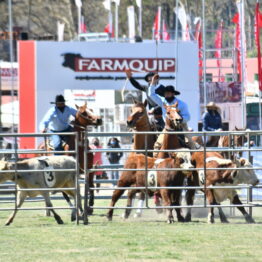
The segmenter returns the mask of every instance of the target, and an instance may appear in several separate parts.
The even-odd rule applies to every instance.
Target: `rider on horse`
[[[164,127],[165,124],[162,116],[162,112],[161,107],[160,107],[149,97],[148,93],[150,84],[151,84],[153,77],[156,74],[152,72],[147,73],[144,79],[149,84],[146,86],[140,85],[140,83],[138,82],[133,78],[131,70],[126,70],[126,75],[133,87],[146,93],[147,101],[148,101],[149,113],[148,111],[149,115],[150,124],[153,128],[154,130],[158,131],[162,131]],[[156,89],[155,87],[155,93],[159,95],[163,95],[165,87],[163,85],[159,84],[159,78],[155,80]]]
[[[68,132],[72,132],[72,128],[69,124],[71,116],[75,117],[77,112],[77,110],[73,108],[66,105],[65,104],[65,100],[63,95],[57,95],[55,101],[50,103],[56,105],[48,110],[40,124],[40,129],[42,133],[46,133],[48,130],[53,133],[54,133],[51,137],[52,143],[52,145],[56,151],[62,151],[63,149],[63,145],[68,143],[70,136],[59,135],[55,134],[55,133]]]
[[[187,123],[190,119],[190,113],[189,113],[187,104],[181,100],[180,100],[175,97],[181,93],[175,89],[174,86],[170,85],[165,87],[164,91],[164,95],[159,95],[155,93],[156,85],[154,81],[154,79],[158,77],[155,75],[152,80],[152,82],[149,88],[149,97],[162,108],[164,119],[166,116],[166,111],[165,106],[168,105],[174,105],[177,101],[178,103],[178,108],[180,111],[179,113],[183,119],[182,125],[183,129],[183,131],[188,131],[188,128]],[[188,141],[188,144],[191,149],[195,149],[196,148],[195,144],[192,140],[191,136],[187,134],[185,134],[186,137]],[[163,142],[163,136],[160,135],[154,147],[156,150],[160,149]]]

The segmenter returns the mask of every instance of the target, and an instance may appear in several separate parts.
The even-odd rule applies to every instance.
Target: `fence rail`
[[[258,207],[262,206],[261,204],[252,202],[252,189],[261,189],[262,185],[254,186],[247,185],[229,186],[214,186],[210,187],[202,186],[189,187],[185,186],[181,187],[152,187],[148,186],[140,187],[100,187],[98,188],[90,187],[87,177],[90,172],[103,171],[144,171],[146,177],[148,172],[153,171],[173,171],[182,170],[179,168],[158,168],[148,168],[147,166],[143,169],[127,169],[122,166],[124,165],[106,165],[96,166],[91,169],[87,170],[88,160],[85,159],[84,179],[80,179],[79,181],[83,183],[85,191],[84,198],[84,208],[86,211],[88,207],[89,190],[96,190],[105,191],[118,189],[125,190],[135,189],[138,190],[177,189],[177,190],[186,189],[216,189],[220,188],[227,189],[231,188],[238,189],[247,189],[248,194],[247,195],[246,202],[241,205],[220,205],[220,207],[236,207],[240,206],[247,207]],[[161,132],[121,132],[115,133],[111,132],[105,133],[85,132],[85,156],[89,153],[94,153],[99,152],[103,153],[108,152],[120,152],[127,153],[132,152],[148,154],[157,151],[148,149],[144,150],[123,149],[95,149],[89,150],[87,146],[87,139],[91,137],[115,137],[130,136],[136,134],[144,134],[149,135],[163,133]],[[5,150],[0,150],[0,153],[15,155],[13,161],[17,162],[19,154],[46,154],[51,152],[46,150],[26,149],[19,149],[17,146],[19,137],[47,137],[51,135],[46,133],[47,134],[0,134],[0,137],[15,137],[15,146],[13,149]],[[47,171],[64,172],[75,171],[77,173],[75,187],[73,188],[43,188],[19,189],[16,182],[15,184],[15,188],[0,188],[0,192],[15,192],[15,198],[9,197],[0,198],[0,200],[15,200],[17,203],[17,192],[22,191],[51,191],[74,190],[78,192],[81,190],[78,186],[79,172],[79,166],[77,165],[76,169],[51,169]],[[250,142],[250,136],[259,135],[257,136],[262,136],[262,131],[223,131],[219,132],[166,132],[164,133],[184,134],[186,133],[197,136],[217,136],[224,135],[228,136],[243,135],[248,137],[248,142]],[[262,147],[251,148],[248,143],[247,147],[219,148],[202,148],[194,150],[190,150],[190,152],[198,152],[200,151],[205,153],[210,152],[229,152],[233,153],[238,152],[248,152],[250,159],[250,154],[253,152],[258,152],[262,151]],[[183,205],[179,206],[159,206],[158,208],[190,208],[217,207],[217,205],[208,205],[206,202],[206,198],[204,198],[204,203],[200,205],[187,206]],[[15,204],[15,208],[0,208],[0,210],[32,210],[51,209],[46,207],[18,208]],[[208,168],[192,168],[188,171],[209,170],[234,170],[234,168]],[[29,172],[28,170],[14,170],[9,173],[14,173],[17,181],[17,174]],[[115,183],[117,180],[99,180],[101,179],[95,181],[95,183]],[[66,153],[75,155],[77,160],[79,156],[77,150],[71,150],[66,152]],[[77,134],[71,132],[69,133],[61,133],[64,135],[74,135],[77,146],[78,142]],[[114,207],[114,209],[137,209],[137,207],[121,207]],[[93,209],[107,209],[110,207],[94,206]],[[262,170],[262,166],[253,167],[253,171]],[[174,152],[174,150],[156,150],[159,152]],[[77,204],[73,207],[64,207],[64,209],[77,209]],[[43,172],[43,170],[31,170],[31,172]],[[157,208],[148,206],[142,208],[144,209]],[[239,170],[246,170],[251,168],[236,168]],[[104,199],[103,196],[97,196],[97,199]],[[61,197],[52,197],[52,199],[61,199]],[[63,209],[63,207],[53,207],[56,209]],[[86,214],[85,222],[89,222]],[[182,152],[186,150],[181,149],[176,151]],[[146,196],[146,203],[148,203],[148,196]],[[79,219],[77,216],[77,224],[79,223]],[[111,197],[105,196],[106,200]],[[55,151],[56,153],[62,153],[59,151]],[[0,171],[0,176],[4,171]]]

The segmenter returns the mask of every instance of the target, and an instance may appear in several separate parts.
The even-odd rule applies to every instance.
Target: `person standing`
[[[96,169],[96,166],[101,166],[103,164],[102,157],[102,152],[96,152],[92,153],[94,154],[93,160],[94,166]],[[102,147],[98,138],[94,138],[92,141],[92,144],[90,146],[91,149],[101,149]],[[103,171],[95,171],[94,174],[95,175],[97,180],[102,179]],[[99,191],[100,183],[97,183],[96,186],[97,190],[96,188],[97,194]]]
[[[107,152],[107,157],[109,161],[110,164],[119,164],[119,162],[121,158],[123,155],[123,153],[116,150],[113,152]],[[108,148],[115,149],[120,148],[119,141],[117,138],[113,137],[112,139],[111,137],[108,143]],[[109,179],[119,179],[119,174],[117,170],[113,170],[110,172]]]
[[[52,144],[55,150],[58,151],[62,151],[63,149],[63,145],[68,143],[71,136],[59,135],[55,133],[72,132],[73,128],[72,127],[69,123],[70,123],[70,118],[71,116],[75,117],[77,112],[77,110],[73,108],[66,105],[65,104],[65,100],[63,95],[57,95],[55,99],[55,102],[51,102],[51,104],[55,104],[56,105],[48,110],[48,111],[41,122],[39,127],[42,133],[45,133],[49,131],[54,134],[51,137]]]

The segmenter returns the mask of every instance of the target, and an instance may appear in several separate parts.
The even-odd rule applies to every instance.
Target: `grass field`
[[[262,217],[260,209],[256,209],[253,214],[257,224],[246,224],[241,216],[229,217],[231,224],[220,224],[218,217],[215,224],[211,225],[206,223],[206,218],[193,217],[193,223],[182,223],[166,224],[164,215],[157,215],[153,209],[145,212],[143,218],[124,221],[121,217],[122,210],[116,210],[113,222],[107,222],[105,215],[106,210],[96,210],[94,215],[89,218],[90,223],[87,227],[81,224],[77,226],[70,222],[70,211],[58,210],[65,223],[64,225],[57,225],[53,217],[44,217],[44,211],[20,211],[10,227],[0,226],[0,261],[121,261],[262,261]],[[3,225],[11,211],[0,211],[0,224]],[[102,206],[108,205],[108,201],[97,201]],[[56,205],[65,203],[56,201]],[[34,206],[43,204],[35,203]],[[25,206],[34,205],[29,203]]]

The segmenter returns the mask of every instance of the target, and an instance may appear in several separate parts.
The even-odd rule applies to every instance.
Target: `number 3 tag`
[[[54,186],[56,182],[55,172],[49,171],[47,170],[52,169],[54,169],[53,166],[48,166],[50,167],[47,167],[43,170],[45,170],[44,173],[45,181],[48,187],[54,187]]]

